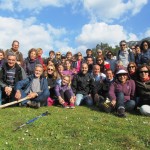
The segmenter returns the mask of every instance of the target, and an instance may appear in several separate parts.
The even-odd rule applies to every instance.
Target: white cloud
[[[27,10],[31,10],[35,12],[37,12],[45,7],[51,6],[58,7],[62,7],[67,4],[72,3],[68,0],[62,0],[64,1],[60,0],[4,0],[6,1],[2,1],[0,4],[0,8],[4,10],[17,11]],[[72,1],[75,2],[75,0]]]
[[[123,27],[119,25],[109,25],[105,23],[102,22],[100,23],[87,24],[82,27],[82,29],[81,34],[76,37],[76,40],[78,44],[89,48],[93,48],[94,47],[98,44],[102,42],[104,43],[108,43],[108,44],[113,46],[118,45],[118,44],[121,40],[125,40],[130,41],[132,38],[132,40],[136,40],[138,39],[136,35],[132,33],[127,33]]]
[[[130,12],[130,14],[134,15],[140,12],[143,7],[148,3],[148,0],[127,0],[125,3],[124,0],[105,0],[85,0],[87,1],[83,1],[84,8],[90,15],[91,20],[94,21],[100,20],[101,21],[112,21],[114,19],[118,19],[129,12]]]
[[[68,39],[64,38],[65,35],[67,31],[66,32],[65,28],[60,28],[58,29],[53,27],[49,24],[43,25],[45,24],[36,25],[36,19],[34,18],[29,18],[25,20],[10,18],[8,18],[0,17],[0,29],[1,37],[0,44],[1,48],[5,49],[5,50],[11,47],[11,44],[13,40],[18,40],[20,43],[20,49],[21,51],[24,55],[26,58],[28,50],[34,47],[36,48],[41,47],[45,51],[45,55],[50,49],[54,49],[62,48],[59,46],[65,47],[69,47],[68,44]]]

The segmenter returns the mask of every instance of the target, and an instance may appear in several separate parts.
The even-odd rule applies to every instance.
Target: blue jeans
[[[44,92],[35,98],[31,100],[37,102],[40,102],[41,106],[47,106],[47,100],[50,94],[49,91],[42,91]],[[21,98],[25,98],[27,95],[25,92],[21,91]],[[30,100],[26,100],[22,102],[21,101],[22,105],[26,105],[26,103]]]
[[[92,106],[93,105],[93,101],[91,97],[92,96],[80,94],[76,94],[76,98],[75,105],[77,106],[81,105],[82,102],[86,102],[84,103],[88,106]]]
[[[128,111],[130,111],[134,109],[136,104],[134,100],[129,100],[125,102],[124,101],[124,93],[120,92],[116,94],[117,100],[117,109],[119,107],[123,107]]]

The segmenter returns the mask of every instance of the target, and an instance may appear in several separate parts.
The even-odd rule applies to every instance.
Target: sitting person
[[[138,105],[140,108],[140,110],[143,115],[145,115],[150,116],[150,70],[149,66],[145,65],[143,65],[139,67],[138,70],[138,77],[139,77],[137,81],[136,79],[137,98],[138,97],[139,99]]]
[[[74,94],[70,85],[71,85],[71,77],[66,75],[65,74],[62,78],[61,85],[56,85],[55,90],[56,95],[60,104],[65,108],[69,108],[68,103],[70,104],[70,108],[75,108],[74,104],[75,100]]]
[[[16,55],[12,53],[9,53],[7,56],[7,62],[4,63],[0,70],[0,85],[2,92],[2,99],[4,99],[3,103],[7,103],[13,101],[14,99],[14,85],[19,81],[23,79],[21,67],[18,65]]]
[[[81,72],[80,72],[76,75],[74,77],[72,81],[72,87],[74,94],[75,92],[76,98],[75,105],[79,106],[83,102],[87,103],[86,104],[86,105],[91,106],[93,105],[93,99],[92,99],[94,96],[96,92],[95,83],[94,85],[94,80],[90,74],[88,72],[88,65],[87,63],[83,63],[81,66]]]
[[[135,84],[134,80],[130,80],[129,77],[128,73],[125,69],[121,69],[117,71],[116,76],[116,81],[112,84],[111,84],[109,92],[109,96],[112,104],[114,107],[115,105],[117,109],[117,113],[119,117],[123,117],[127,116],[125,114],[125,110],[130,111],[132,111],[135,107],[135,103],[134,99],[135,93]]]
[[[110,103],[109,94],[110,85],[113,83],[114,83],[115,79],[114,81],[114,75],[111,69],[108,69],[104,72],[106,72],[106,77],[103,81],[98,84],[97,83],[96,89],[97,87],[97,93],[95,94],[94,101],[96,105],[96,106],[100,108],[100,110],[102,110],[108,113],[112,111],[113,109],[112,105],[110,105],[110,107],[106,104],[109,103]],[[108,102],[105,101],[107,100]],[[104,106],[106,105],[107,105],[107,106]]]
[[[50,94],[49,92],[48,85],[46,78],[44,78],[42,77],[43,71],[43,66],[41,64],[37,64],[35,67],[34,74],[33,74],[29,76],[25,79],[18,82],[17,83],[15,86],[15,92],[16,90],[15,97],[18,100],[27,96],[29,100],[23,101],[22,104],[23,106],[27,106],[31,107],[38,108],[41,106],[46,106],[47,104],[47,99]]]

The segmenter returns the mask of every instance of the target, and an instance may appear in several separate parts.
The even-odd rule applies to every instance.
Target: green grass
[[[65,109],[58,107],[45,107],[38,109],[25,108],[21,108],[13,107],[0,110],[0,150],[4,149],[5,150],[48,150],[52,149],[65,150],[83,150],[85,149],[100,150],[146,150],[150,149],[150,117],[141,116],[139,115],[127,114],[127,118],[119,118],[112,114],[108,114],[104,113],[84,107],[80,106],[75,108],[74,110],[69,109]],[[52,114],[47,116],[40,118],[31,124],[24,126],[21,130],[13,131],[16,127],[41,114],[46,111],[47,110]]]

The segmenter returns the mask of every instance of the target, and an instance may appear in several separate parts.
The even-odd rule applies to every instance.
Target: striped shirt
[[[9,84],[7,85],[14,86],[15,78],[15,76],[16,68],[12,68],[8,70],[7,69],[6,76],[6,82]]]

